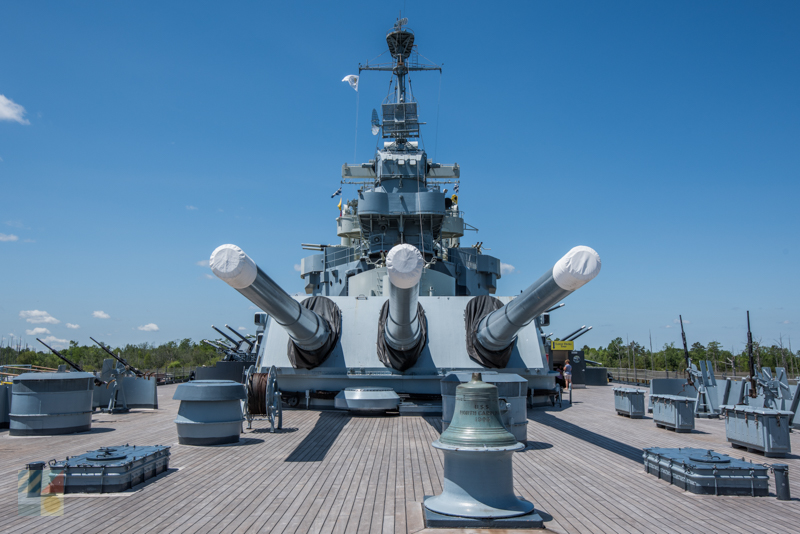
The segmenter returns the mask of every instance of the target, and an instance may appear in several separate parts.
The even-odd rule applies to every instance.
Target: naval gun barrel
[[[563,341],[573,341],[590,331],[593,327],[594,326],[590,326],[587,328],[583,329],[576,334],[578,335],[573,335]]]
[[[77,371],[80,372],[85,372],[79,365],[73,362],[66,357],[58,351],[54,349],[37,337],[36,340],[38,341],[47,348],[54,354]],[[106,384],[95,376],[94,381],[95,385],[101,385]]]
[[[327,321],[314,312],[302,306],[290,296],[275,282],[258,267],[254,261],[237,246],[230,244],[226,244],[215,249],[210,258],[210,266],[215,275],[224,281],[269,315],[286,330],[293,342],[301,349],[311,351],[318,349],[324,345],[331,335]]]
[[[585,324],[578,329],[572,332],[561,339],[563,341],[569,341],[571,337],[578,333],[585,328],[587,328]]]
[[[385,328],[385,338],[387,343],[396,350],[409,350],[418,345],[422,332],[419,318],[418,305],[419,288],[424,265],[424,260],[419,250],[411,244],[400,244],[391,249],[386,258],[386,264],[389,281],[389,308]]]
[[[144,377],[145,375],[143,372],[132,366],[123,358],[117,355],[113,352],[107,347],[90,336],[90,339],[103,349],[107,353],[110,355],[125,367],[125,369],[130,371],[134,373],[137,377]]]
[[[232,332],[244,342],[248,344],[250,348],[251,351],[254,347],[254,343],[249,339],[241,334],[237,331],[225,323],[225,327],[229,329]],[[241,343],[239,343],[240,349],[241,347]]]
[[[503,307],[487,315],[480,321],[476,334],[477,341],[486,349],[494,351],[501,351],[510,345],[519,331],[547,309],[593,279],[600,272],[601,262],[599,255],[591,247],[579,246],[572,249],[538,280],[530,286],[520,295]]]

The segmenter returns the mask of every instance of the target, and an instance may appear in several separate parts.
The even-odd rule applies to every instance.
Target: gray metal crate
[[[791,411],[757,408],[745,405],[727,405],[722,407],[726,422],[726,438],[735,447],[745,448],[763,452],[766,457],[784,457],[791,452],[790,431],[791,420],[793,415]]]
[[[696,400],[685,397],[673,395],[651,395],[650,397],[653,404],[653,417],[656,424],[659,428],[667,428],[682,433],[691,432],[695,426],[695,417],[694,412]]]
[[[665,448],[648,448],[643,451],[644,471],[694,494],[767,496],[769,492],[769,478],[768,467],[743,460],[738,460],[711,450],[690,448],[669,449]]]
[[[132,446],[127,445],[99,449],[78,456],[68,457],[65,461],[50,463],[50,480],[63,475],[64,493],[113,493],[127,490],[167,470],[169,462],[170,446]]]
[[[631,418],[643,418],[645,415],[645,402],[644,397],[645,391],[632,388],[620,388],[613,388],[614,394],[615,409],[618,414],[628,416]]]

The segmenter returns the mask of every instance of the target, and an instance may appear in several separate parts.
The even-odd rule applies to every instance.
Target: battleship
[[[460,248],[462,213],[455,198],[446,203],[443,184],[458,184],[459,167],[428,163],[427,155],[411,142],[414,123],[398,121],[397,108],[389,108],[378,125],[388,140],[370,164],[343,166],[343,181],[361,181],[358,192],[336,221],[341,244],[322,247],[303,261],[306,298],[286,295],[241,249],[228,245],[216,250],[211,264],[218,275],[266,312],[256,314],[256,337],[235,339],[217,329],[232,345],[218,345],[227,362],[252,366],[249,377],[268,376],[258,382],[293,399],[306,398],[308,404],[283,412],[283,428],[270,432],[271,422],[255,419],[238,442],[204,447],[183,444],[176,429],[180,384],[158,385],[156,410],[133,408],[126,413],[96,412],[91,415],[91,431],[45,438],[0,434],[0,532],[177,532],[188,534],[216,532],[432,534],[423,511],[429,498],[445,492],[448,452],[442,450],[443,417],[432,412],[378,417],[336,409],[335,396],[349,388],[367,394],[369,403],[384,399],[386,390],[403,395],[399,407],[416,397],[436,396],[442,376],[453,371],[481,371],[520,375],[530,390],[554,386],[544,333],[548,310],[598,273],[600,261],[591,249],[575,248],[518,297],[495,297],[498,259],[481,253],[478,247]],[[777,484],[760,476],[757,494],[766,496],[695,494],[661,475],[663,447],[682,447],[686,455],[718,461],[721,453],[734,454],[720,419],[701,418],[691,432],[678,434],[658,428],[645,413],[641,418],[618,417],[612,387],[590,386],[557,405],[527,408],[527,445],[512,445],[514,495],[535,506],[546,532],[571,533],[796,532],[798,500],[779,500]],[[93,461],[106,462],[130,447],[157,444],[152,462],[160,462],[145,482],[125,490],[126,484],[112,486],[113,493],[69,493],[48,499],[51,504],[24,508],[23,465],[43,467],[47,459],[68,457],[80,475],[87,451],[100,450]],[[389,49],[397,51],[391,70],[399,82],[405,69],[414,67],[412,34],[401,20],[388,33]],[[782,461],[796,486],[800,458],[789,453]],[[749,449],[735,450],[736,458],[762,465],[765,457]],[[112,465],[92,473],[120,483]],[[407,104],[399,88],[388,105]],[[422,175],[409,171],[411,154]],[[779,468],[757,465],[760,474]],[[796,451],[800,444],[796,434],[789,435]],[[714,462],[701,475],[718,471]]]
[[[459,165],[434,162],[420,145],[421,129],[419,106],[407,86],[409,72],[441,70],[439,66],[420,60],[413,30],[400,18],[385,37],[391,62],[359,64],[359,74],[372,71],[391,72],[393,83],[388,96],[371,117],[372,132],[381,136],[374,158],[365,163],[341,165],[341,184],[356,186],[356,196],[339,203],[342,208],[336,223],[337,245],[303,245],[318,253],[302,258],[300,272],[307,296],[291,297],[239,247],[226,243],[211,254],[210,266],[215,275],[232,286],[261,310],[254,321],[264,329],[258,336],[258,350],[253,372],[263,374],[274,368],[282,397],[293,407],[305,401],[307,406],[369,409],[373,407],[405,410],[416,399],[431,399],[440,393],[440,380],[450,372],[492,371],[519,375],[527,381],[531,405],[544,402],[534,394],[555,389],[555,374],[548,358],[544,328],[549,322],[548,309],[599,274],[601,263],[598,254],[586,245],[573,248],[517,297],[495,296],[502,273],[499,258],[483,253],[481,243],[463,248],[460,242],[468,225],[458,204],[461,170]],[[448,185],[457,193],[448,196]]]

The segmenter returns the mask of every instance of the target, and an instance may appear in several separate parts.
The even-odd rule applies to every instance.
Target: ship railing
[[[361,252],[355,248],[351,247],[332,249],[332,247],[326,249],[324,267],[327,270],[338,266],[356,261],[361,258]]]

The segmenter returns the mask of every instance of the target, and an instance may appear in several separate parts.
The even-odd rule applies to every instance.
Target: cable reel
[[[247,392],[247,400],[245,404],[245,416],[248,422],[248,429],[252,429],[252,421],[258,416],[265,416],[270,422],[270,432],[275,432],[276,427],[282,430],[282,409],[281,396],[277,380],[277,370],[275,366],[271,366],[268,373],[255,373],[255,366],[251,366],[247,372],[245,380]]]

